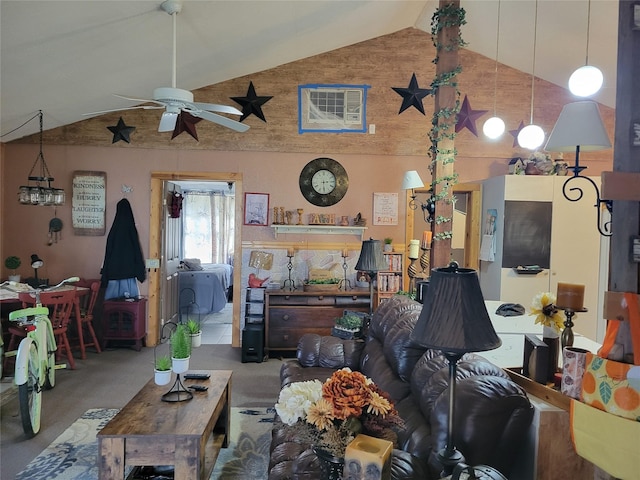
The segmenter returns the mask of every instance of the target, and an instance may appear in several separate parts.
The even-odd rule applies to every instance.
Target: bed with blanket
[[[204,264],[196,259],[184,259],[181,263],[183,268],[178,271],[179,279],[179,312],[181,317],[190,313],[205,315],[221,311],[226,305],[233,283],[233,266],[228,264]]]

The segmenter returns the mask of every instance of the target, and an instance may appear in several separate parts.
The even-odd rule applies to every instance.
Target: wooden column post
[[[606,199],[613,199],[612,229],[610,263],[610,289],[615,292],[639,292],[639,264],[632,261],[630,253],[631,249],[631,237],[640,235],[640,204],[637,193],[640,188],[640,145],[634,145],[637,135],[634,131],[634,124],[640,124],[640,92],[638,88],[638,72],[640,72],[640,26],[634,27],[634,6],[640,5],[638,1],[620,0],[619,5],[616,104],[613,174],[608,177],[603,173],[604,182],[602,196]],[[617,339],[618,343],[623,344],[625,352],[632,350],[629,322],[623,322]],[[605,319],[610,318],[609,313],[605,308]],[[630,182],[636,184],[630,189]]]
[[[432,172],[432,182],[436,198],[434,218],[438,219],[443,217],[450,220],[442,223],[434,222],[433,233],[435,239],[432,243],[432,249],[431,268],[439,268],[447,266],[450,261],[451,253],[451,239],[441,237],[452,231],[453,204],[452,198],[454,167],[454,139],[450,137],[455,133],[456,115],[443,116],[439,115],[437,123],[438,129],[435,135],[437,142],[432,138],[433,145],[431,150]],[[439,79],[453,71],[458,67],[458,42],[460,31],[457,20],[454,26],[443,26],[438,30],[436,52],[438,59],[436,66],[436,75]],[[438,88],[435,94],[435,114],[445,109],[455,109],[458,101],[458,95],[457,88],[449,82]],[[439,10],[449,6],[456,8],[460,7],[460,0],[439,0]],[[447,25],[447,17],[440,17],[440,25]]]

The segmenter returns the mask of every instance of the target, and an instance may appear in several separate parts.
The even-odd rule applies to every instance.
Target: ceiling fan
[[[198,102],[194,102],[193,93],[176,87],[176,17],[182,8],[182,0],[165,0],[160,7],[173,18],[173,53],[172,76],[172,86],[155,88],[153,92],[153,99],[139,99],[116,94],[114,95],[123,99],[145,103],[152,103],[156,105],[141,105],[107,110],[89,113],[84,115],[93,115],[125,110],[142,109],[164,109],[158,129],[159,132],[167,132],[175,129],[178,116],[182,111],[197,117],[213,122],[239,132],[246,132],[250,127],[242,123],[214,112],[236,115],[242,115],[241,111],[234,107],[230,106]]]

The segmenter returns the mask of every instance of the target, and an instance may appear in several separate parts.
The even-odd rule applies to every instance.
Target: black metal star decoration
[[[523,121],[521,121],[517,129],[508,131],[514,138],[513,144],[512,147],[514,148],[518,146],[518,142],[517,138],[520,132],[524,127],[525,126]]]
[[[257,96],[253,83],[250,82],[246,97],[229,97],[242,106],[242,115],[240,119],[241,122],[250,115],[253,114],[266,123],[266,120],[261,107],[273,97],[271,96]]]
[[[130,143],[130,134],[137,128],[135,127],[125,125],[122,117],[120,117],[117,125],[113,126],[107,126],[108,130],[112,132],[113,134],[112,144],[117,142],[121,140],[125,141],[126,143]]]
[[[173,139],[182,133],[187,132],[191,136],[197,141],[198,141],[197,131],[195,125],[203,119],[196,117],[185,111],[181,111],[178,116],[174,130],[172,135],[172,139]]]
[[[427,95],[431,94],[431,90],[419,88],[415,73],[414,72],[411,79],[408,88],[392,87],[394,91],[403,97],[403,101],[398,114],[413,106],[425,116],[425,113],[422,101]]]
[[[458,134],[462,129],[467,128],[473,135],[478,136],[477,130],[475,122],[486,113],[489,111],[485,110],[473,110],[467,96],[465,95],[460,111],[458,115],[455,130]]]

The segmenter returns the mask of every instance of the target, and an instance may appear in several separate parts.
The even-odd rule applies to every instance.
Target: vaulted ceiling
[[[128,106],[136,104],[111,95],[116,93],[138,98],[151,98],[153,88],[172,85],[172,18],[160,8],[161,0],[49,0],[43,1],[1,0],[0,8],[0,142],[7,142],[38,132],[38,121],[32,121],[18,129],[41,109],[44,113],[44,130],[86,119],[85,113]],[[177,18],[177,87],[193,90],[394,32],[409,27],[430,31],[431,16],[438,6],[437,0],[378,0],[374,1],[290,0],[242,0],[224,1],[186,0]],[[468,23],[462,27],[462,35],[470,50],[564,87],[571,73],[586,61],[601,68],[605,76],[605,87],[593,99],[609,106],[615,107],[618,0],[460,0]],[[228,99],[220,98],[217,103],[229,103]]]

